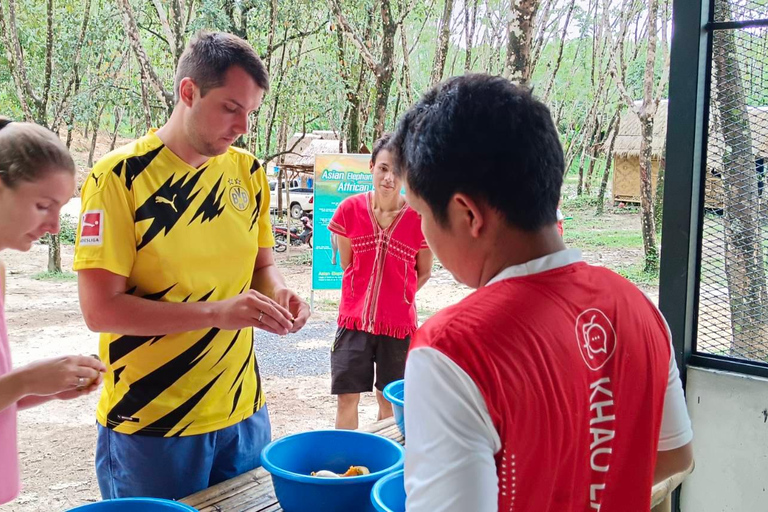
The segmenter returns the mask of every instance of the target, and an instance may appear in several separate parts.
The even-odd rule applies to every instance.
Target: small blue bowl
[[[405,438],[404,409],[404,380],[398,380],[392,382],[385,387],[383,391],[384,397],[392,404],[395,421],[400,432]]]
[[[319,430],[287,436],[268,444],[261,453],[261,461],[264,468],[271,473],[276,497],[285,512],[336,512],[340,511],[375,512],[371,499],[372,486],[381,478],[404,467],[404,449],[399,443],[379,435],[363,432],[344,430]],[[328,470],[341,474],[353,466],[367,466],[371,473],[363,476],[338,478],[310,477],[312,471]]]
[[[185,504],[170,500],[151,498],[123,498],[119,499],[107,500],[77,507],[67,512],[172,512],[197,512],[197,509]]]
[[[404,487],[404,470],[396,471],[381,479],[375,484],[372,490],[371,499],[375,508],[379,512],[406,512],[406,495]]]

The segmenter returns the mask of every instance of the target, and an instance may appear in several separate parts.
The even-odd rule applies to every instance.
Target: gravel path
[[[330,374],[330,348],[334,338],[336,327],[335,322],[323,321],[311,321],[298,333],[283,337],[257,330],[255,337],[255,349],[261,375],[265,377],[272,377],[321,376]]]

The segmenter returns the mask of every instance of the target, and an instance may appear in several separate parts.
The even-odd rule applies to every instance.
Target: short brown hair
[[[178,103],[180,82],[185,77],[191,78],[199,88],[202,96],[212,89],[222,85],[226,72],[233,66],[238,66],[251,76],[258,86],[266,92],[269,90],[269,80],[266,68],[261,59],[249,43],[237,36],[224,32],[213,32],[201,31],[192,38],[179,60],[176,73],[174,87],[174,98]]]
[[[22,122],[15,122],[0,116],[0,181],[9,188],[13,189],[22,181],[33,182],[54,171],[65,171],[74,175],[76,168],[73,160],[68,151],[57,135],[46,128],[32,123]]]

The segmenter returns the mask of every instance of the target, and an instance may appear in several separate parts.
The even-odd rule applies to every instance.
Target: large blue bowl
[[[276,496],[285,512],[375,512],[370,496],[373,485],[381,478],[404,467],[404,448],[395,441],[375,434],[345,430],[319,430],[287,436],[268,444],[261,453],[261,462],[265,469],[271,473]],[[363,476],[339,478],[323,478],[309,476],[312,471],[327,470],[342,474],[352,465],[367,467],[371,473]]]
[[[398,380],[392,382],[385,387],[383,391],[383,394],[388,401],[392,404],[395,421],[402,435],[405,437],[404,408],[404,380]]]
[[[197,509],[182,503],[168,500],[151,498],[125,498],[119,499],[107,500],[81,506],[69,510],[68,512],[197,512]]]
[[[396,471],[381,479],[373,486],[371,499],[375,508],[378,512],[406,512],[406,495],[404,487],[404,470]]]

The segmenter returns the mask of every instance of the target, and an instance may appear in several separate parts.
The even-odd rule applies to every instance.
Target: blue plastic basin
[[[261,462],[265,469],[271,473],[276,496],[285,512],[374,512],[371,496],[372,487],[379,479],[403,467],[405,449],[395,441],[375,434],[344,430],[319,430],[287,436],[268,444],[261,453]],[[352,465],[367,467],[371,473],[363,476],[339,478],[323,478],[309,476],[312,471],[327,470],[342,474]]]
[[[119,499],[107,500],[81,506],[69,510],[68,512],[197,512],[197,509],[182,503],[169,500],[150,498],[125,498]]]
[[[372,492],[371,499],[375,508],[379,512],[405,512],[406,508],[406,495],[404,487],[404,470],[396,471],[381,479],[374,485]]]
[[[385,387],[383,391],[384,397],[392,404],[395,421],[400,432],[405,438],[404,409],[404,380],[398,380],[392,382]]]

